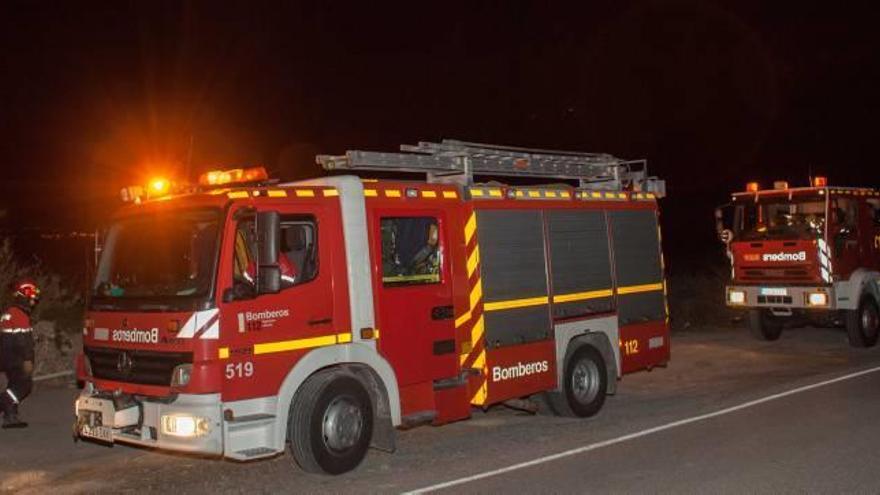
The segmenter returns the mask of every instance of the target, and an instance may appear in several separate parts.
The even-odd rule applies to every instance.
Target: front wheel
[[[297,464],[304,470],[312,473],[341,474],[355,469],[365,457],[372,437],[373,423],[373,409],[369,394],[359,380],[353,376],[335,371],[324,371],[313,375],[302,385],[292,401],[288,431],[291,452]]]
[[[846,325],[849,342],[851,346],[861,348],[872,347],[877,343],[880,332],[880,312],[874,300],[870,296],[866,296],[861,299],[859,306],[856,310],[850,310],[846,311]]]
[[[753,336],[759,340],[774,341],[779,339],[783,329],[783,325],[781,321],[770,313],[770,311],[765,309],[749,309],[748,321],[750,330]]]

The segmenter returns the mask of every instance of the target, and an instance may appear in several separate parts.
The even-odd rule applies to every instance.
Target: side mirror
[[[256,220],[257,248],[257,257],[258,267],[257,280],[258,284],[257,291],[261,294],[279,292],[281,287],[281,272],[278,262],[278,254],[280,250],[280,214],[276,211],[257,212]]]
[[[732,223],[730,220],[733,208],[733,205],[728,203],[715,209],[714,213],[715,221],[715,226],[716,232],[719,238],[723,243],[728,244],[733,238],[733,232],[730,227]]]

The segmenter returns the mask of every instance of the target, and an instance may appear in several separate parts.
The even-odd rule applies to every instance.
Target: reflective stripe
[[[345,333],[343,334],[331,335],[309,338],[285,341],[254,344],[253,351],[254,355],[282,352],[334,345],[338,343],[346,343],[351,342],[351,333]]]
[[[484,311],[494,311],[527,307],[547,304],[549,299],[545,296],[528,298],[516,299],[484,303]],[[552,301],[557,304],[598,298],[610,297],[615,293],[610,289],[599,290],[558,295],[553,297]],[[619,287],[616,292],[619,295],[623,295],[664,290],[664,283],[656,283],[654,284],[649,284]]]
[[[659,291],[663,290],[663,283],[658,283],[654,284],[648,284],[631,286],[621,287],[617,288],[617,294],[622,295],[640,293],[644,292]]]
[[[8,334],[27,333],[28,333],[32,332],[32,328],[28,327],[29,328],[6,328],[0,329],[0,332]]]
[[[0,321],[7,321],[12,319],[12,315],[8,313],[4,313],[1,317],[0,315]]]
[[[6,390],[7,393],[16,404],[19,404],[20,402],[19,400],[13,392],[9,389]]]
[[[203,338],[219,338],[219,321],[210,322],[218,313],[218,308],[196,312],[187,320],[178,333],[177,338],[194,338],[199,331],[205,331]],[[212,323],[208,329],[204,327],[210,323]]]
[[[602,290],[598,290],[581,292],[576,293],[564,294],[553,296],[553,303],[559,303],[572,302],[591,299],[609,297],[613,296],[613,291],[610,289],[606,289]]]
[[[537,297],[520,299],[494,302],[488,302],[484,303],[484,311],[493,311],[526,307],[548,304],[548,297],[544,296]]]

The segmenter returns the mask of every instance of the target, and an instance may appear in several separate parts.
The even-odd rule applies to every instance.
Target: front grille
[[[792,296],[775,296],[759,295],[757,298],[759,304],[792,304]]]
[[[808,267],[775,267],[771,268],[751,267],[744,267],[742,273],[742,279],[752,281],[809,281],[815,278],[810,272]]]
[[[146,385],[170,386],[173,371],[175,367],[181,364],[192,363],[193,359],[192,353],[147,351],[90,347],[85,349],[85,353],[89,360],[94,378]]]

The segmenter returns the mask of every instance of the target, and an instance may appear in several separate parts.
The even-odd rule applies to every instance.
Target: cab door
[[[317,201],[313,203],[278,204],[256,207],[241,207],[231,213],[220,261],[221,285],[220,327],[222,336],[219,354],[224,383],[222,400],[229,401],[276,395],[281,383],[296,361],[324,337],[331,338],[334,334],[331,258],[333,242],[327,242],[326,224],[331,212]],[[278,293],[258,294],[255,285],[256,215],[260,211],[277,211],[280,215],[280,237],[279,264],[282,268],[282,288]]]
[[[434,382],[457,376],[458,366],[454,328],[453,297],[450,264],[450,234],[447,213],[441,209],[405,210],[373,210],[370,220],[378,319],[380,349],[396,370],[404,413],[434,409]]]
[[[866,249],[867,253],[869,253],[866,265],[869,269],[876,270],[880,270],[880,199],[868,199],[865,203],[866,217],[864,223],[867,234],[865,241]]]

